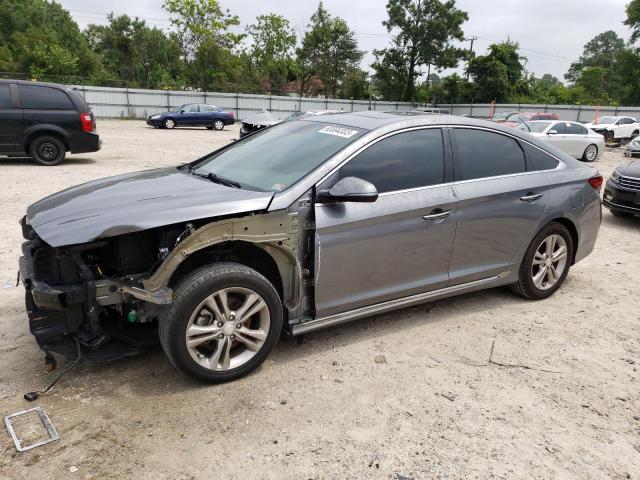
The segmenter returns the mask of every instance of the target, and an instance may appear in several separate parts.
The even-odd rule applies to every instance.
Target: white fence
[[[407,111],[414,108],[414,104],[403,102],[329,99],[301,97],[210,92],[154,90],[82,86],[76,87],[82,93],[97,117],[110,118],[144,118],[153,114],[176,109],[183,104],[194,103],[207,103],[233,111],[237,119],[242,119],[263,109],[269,110],[276,118],[281,119],[296,111],[327,109],[347,111],[379,110],[384,111],[396,110]],[[500,104],[496,106],[495,112],[514,111],[556,113],[561,119],[585,122],[591,121],[595,116],[596,106],[560,105]],[[442,104],[435,106],[449,110],[452,114],[483,118],[488,116],[491,106],[487,104]],[[640,118],[640,107],[600,107],[600,115],[625,115]]]
[[[192,103],[204,103],[214,105],[234,112],[237,119],[242,119],[263,109],[269,110],[276,118],[281,119],[297,111],[329,109],[346,111],[381,110],[411,110],[414,106],[410,103],[397,102],[365,101],[300,97],[210,92],[149,90],[120,88],[78,86],[74,88],[81,92],[97,117],[112,118],[145,118],[150,115],[176,109],[182,105]]]

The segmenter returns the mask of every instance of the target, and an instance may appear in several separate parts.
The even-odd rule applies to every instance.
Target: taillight
[[[600,191],[603,183],[603,178],[601,175],[597,175],[590,178],[589,177],[588,183],[595,189],[599,191]]]
[[[231,117],[231,118],[235,120],[235,115],[233,111],[230,111]]]
[[[80,116],[83,131],[88,132],[92,132],[94,129],[94,125],[92,115],[88,113],[81,113]]]

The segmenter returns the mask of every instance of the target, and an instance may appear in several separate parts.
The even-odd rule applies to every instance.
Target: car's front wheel
[[[235,263],[219,263],[200,268],[181,280],[174,291],[174,300],[164,311],[159,324],[160,341],[167,356],[174,367],[182,373],[205,382],[219,383],[237,379],[249,373],[262,363],[277,341],[281,332],[283,319],[282,305],[278,294],[272,284],[263,276],[251,268]]]
[[[574,247],[571,235],[566,227],[560,223],[552,222],[540,231],[535,237],[529,246],[519,269],[518,282],[512,286],[513,291],[519,295],[529,299],[536,300],[547,298],[557,291],[565,281],[572,261]]]
[[[31,142],[29,149],[31,156],[36,162],[46,166],[54,166],[59,164],[64,160],[66,152],[65,146],[58,138],[51,136],[41,136]]]
[[[225,124],[224,123],[222,120],[216,120],[213,125],[214,129],[219,131],[224,129]]]
[[[168,129],[172,129],[176,127],[176,121],[170,118],[168,118],[164,120],[163,124],[164,128]]]
[[[589,145],[588,145],[583,154],[582,159],[583,161],[588,162],[592,162],[597,159],[598,153],[598,148],[595,144],[591,144]]]

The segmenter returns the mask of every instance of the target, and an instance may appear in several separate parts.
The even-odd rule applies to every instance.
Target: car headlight
[[[151,120],[155,120],[160,118],[161,115],[154,115],[150,117]]]
[[[612,178],[610,179],[616,183],[620,182],[619,181],[620,177],[619,173],[615,170],[614,170],[610,178]]]

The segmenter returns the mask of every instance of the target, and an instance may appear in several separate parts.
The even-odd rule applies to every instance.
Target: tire
[[[615,217],[624,218],[629,218],[634,216],[632,213],[620,211],[618,210],[610,210],[610,211]]]
[[[539,300],[547,298],[554,294],[563,285],[570,268],[574,249],[573,240],[570,233],[566,227],[556,222],[552,222],[541,230],[533,239],[528,248],[519,269],[518,276],[518,282],[511,286],[512,290],[518,295],[531,300]],[[555,261],[543,257],[539,250],[544,249],[546,254],[549,246],[546,242],[550,238],[554,238],[556,246],[565,247],[564,256]],[[551,273],[543,273],[539,276],[543,268],[549,271],[548,260],[554,266],[553,271],[556,278],[554,284]],[[543,264],[534,266],[534,261]],[[558,274],[557,270],[561,267],[562,271]],[[554,253],[559,251],[552,247]],[[537,277],[539,281],[535,282]]]
[[[282,329],[283,309],[278,293],[266,278],[251,268],[235,263],[216,263],[196,270],[181,280],[174,290],[174,301],[164,309],[159,322],[159,335],[161,344],[171,364],[181,373],[207,383],[220,383],[235,380],[248,374],[263,362],[279,338]],[[240,309],[246,304],[250,315],[244,320]],[[252,303],[248,302],[251,295],[259,297]],[[247,338],[254,348],[246,346]],[[189,337],[191,346],[186,345]],[[239,318],[233,318],[237,312]],[[224,305],[230,307],[226,311]],[[257,307],[261,308],[252,313]]]
[[[174,129],[176,126],[176,121],[170,118],[168,118],[163,121],[163,127],[166,129]]]
[[[632,134],[630,138],[630,140],[634,140],[640,133],[638,130],[635,130]]]
[[[221,120],[216,120],[213,125],[213,128],[218,131],[219,131],[223,130],[225,125],[223,121]]]
[[[60,164],[65,159],[66,149],[63,143],[58,138],[51,136],[40,136],[32,141],[29,147],[29,151],[31,156],[34,160],[42,165],[49,166],[54,166]]]
[[[596,160],[598,155],[598,149],[597,145],[593,144],[591,144],[586,147],[582,157],[582,161],[587,162],[592,162]]]

